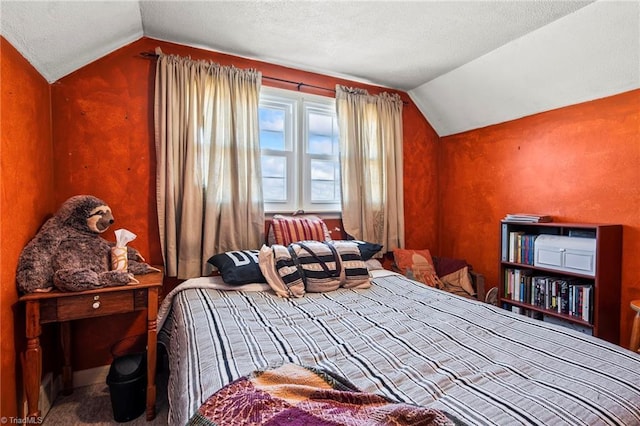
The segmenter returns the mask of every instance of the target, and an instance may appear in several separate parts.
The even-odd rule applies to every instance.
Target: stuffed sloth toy
[[[110,259],[111,247],[116,244],[102,238],[98,235],[107,230],[114,220],[111,210],[104,201],[89,195],[79,195],[67,199],[53,217],[46,221],[35,237],[27,244],[20,255],[16,278],[18,289],[25,293],[50,291],[54,286],[61,291],[80,291],[103,287],[124,285],[135,281],[133,274],[142,274],[159,270],[148,265],[135,249],[128,247],[128,271],[110,270]]]

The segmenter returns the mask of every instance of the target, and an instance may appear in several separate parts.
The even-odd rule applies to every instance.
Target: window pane
[[[339,167],[338,162],[321,160],[311,160],[311,202],[327,202],[325,201],[338,202],[340,199],[340,184]]]
[[[259,111],[260,145],[262,149],[285,150],[285,111],[277,109],[261,107]]]
[[[311,160],[311,179],[314,180],[332,180],[332,181],[336,179],[335,173],[336,173],[335,167],[335,163],[333,161],[317,160]]]
[[[332,117],[327,115],[310,112],[308,118],[309,116],[309,132],[322,135],[326,135],[330,136],[333,132],[333,128]]]
[[[339,201],[339,197],[340,193],[339,185],[334,181],[315,181],[315,180],[311,182],[312,199],[311,197],[311,202],[334,202]]]
[[[262,155],[261,157],[262,173],[264,177],[273,177],[286,178],[286,168],[287,162],[286,157],[281,156],[267,155]]]
[[[309,112],[308,115],[308,145],[307,149],[309,154],[337,155],[337,144],[334,146],[334,141],[338,141],[337,122],[331,115],[320,114]]]
[[[287,161],[286,157],[265,155],[262,155],[261,159],[263,178],[263,194],[265,201],[286,201],[286,179],[287,175],[286,171]]]
[[[263,177],[263,194],[265,201],[271,202],[286,201],[286,182],[284,178],[269,178]]]
[[[330,155],[334,154],[333,153],[332,141],[330,137],[326,136],[313,134],[309,134],[309,139],[308,152],[312,154]]]

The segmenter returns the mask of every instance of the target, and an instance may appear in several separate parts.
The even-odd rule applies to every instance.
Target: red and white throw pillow
[[[274,239],[273,243],[286,246],[294,242],[303,241],[330,241],[331,237],[327,227],[323,220],[317,216],[311,215],[285,216],[281,215],[274,215],[271,225],[273,232]]]

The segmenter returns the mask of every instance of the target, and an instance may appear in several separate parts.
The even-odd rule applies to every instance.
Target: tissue
[[[127,256],[127,249],[126,245],[137,237],[137,235],[125,229],[119,229],[115,231],[116,241],[116,246],[111,248],[111,269],[114,270],[127,271],[128,267]]]

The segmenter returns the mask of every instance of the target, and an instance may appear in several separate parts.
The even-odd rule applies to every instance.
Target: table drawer
[[[120,291],[120,292],[73,296],[74,297],[62,297],[57,300],[56,316],[58,321],[65,321],[77,319],[95,317],[112,314],[129,312],[133,310],[134,306],[134,296],[132,291]]]

